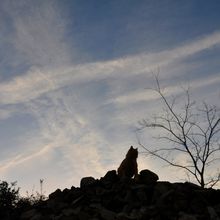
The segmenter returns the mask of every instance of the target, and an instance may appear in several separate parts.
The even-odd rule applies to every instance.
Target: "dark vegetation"
[[[42,194],[42,191],[41,189],[41,193],[37,192],[32,192],[30,195],[27,191],[27,195],[25,197],[20,195],[19,192],[20,188],[18,187],[17,186],[17,182],[15,182],[9,183],[5,181],[1,181],[0,184],[0,219],[3,220],[17,219],[20,213],[24,211],[30,207],[41,202],[46,199],[46,196]],[[40,180],[40,184],[41,188],[42,189],[43,184],[42,180]]]

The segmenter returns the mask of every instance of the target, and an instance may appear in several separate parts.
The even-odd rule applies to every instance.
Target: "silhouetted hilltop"
[[[149,170],[144,170],[140,172],[139,177],[137,181],[128,178],[120,179],[115,170],[107,172],[105,176],[97,180],[92,177],[86,177],[81,180],[80,187],[71,187],[71,189],[57,190],[49,195],[49,197],[46,201],[42,201],[34,205],[20,208],[16,215],[13,219],[32,220],[119,220],[210,220],[219,220],[220,212],[220,190],[210,189],[204,189],[194,184],[186,182],[184,183],[174,183],[158,181],[158,176]]]

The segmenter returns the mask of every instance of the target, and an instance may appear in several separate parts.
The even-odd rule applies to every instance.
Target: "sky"
[[[181,181],[183,176],[160,163],[145,156],[139,146],[135,132],[139,121],[162,109],[160,101],[153,91],[145,89],[156,86],[153,75],[159,68],[160,85],[171,90],[171,95],[178,95],[182,86],[190,85],[193,96],[197,100],[219,105],[220,96],[220,0],[190,0],[183,1],[169,0],[110,0],[61,0],[2,0],[0,4],[0,159],[0,180],[17,181],[23,192],[39,190],[39,180],[44,178],[44,190],[47,195],[58,188],[78,186],[82,177],[89,176],[100,178],[109,170],[116,170],[130,146],[139,147],[138,169],[150,169],[159,175],[160,180]],[[150,139],[145,141],[146,145],[155,144]]]

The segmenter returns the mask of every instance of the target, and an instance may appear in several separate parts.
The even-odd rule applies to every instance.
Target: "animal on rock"
[[[137,147],[136,149],[131,146],[126,155],[126,157],[122,162],[119,167],[117,171],[118,171],[119,178],[120,177],[125,177],[132,178],[134,176],[136,179],[138,176],[138,168],[137,163],[138,151]]]

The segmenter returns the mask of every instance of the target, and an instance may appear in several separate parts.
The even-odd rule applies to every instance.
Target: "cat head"
[[[128,158],[136,159],[138,156],[138,148],[133,148],[133,146],[131,146],[126,155],[127,159]]]

